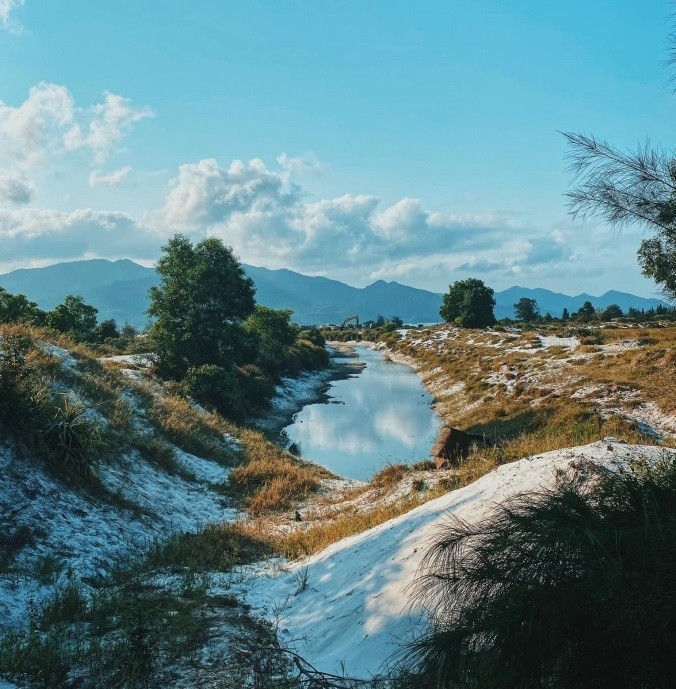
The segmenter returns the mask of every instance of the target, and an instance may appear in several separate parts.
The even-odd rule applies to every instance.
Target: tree
[[[572,318],[579,321],[588,322],[596,317],[596,312],[591,302],[587,300],[583,304],[581,308],[577,311],[573,313]]]
[[[521,297],[518,302],[514,304],[516,319],[525,322],[531,322],[537,320],[540,315],[536,300],[525,297]]]
[[[567,321],[570,319],[570,315],[568,309],[564,307],[561,318],[562,321]]]
[[[120,333],[117,327],[116,321],[113,318],[102,322],[96,327],[93,333],[93,337],[96,342],[102,343],[107,339],[120,338]]]
[[[624,315],[622,310],[619,305],[615,304],[611,304],[604,310],[602,315],[604,320],[611,320],[615,318],[620,318]]]
[[[296,342],[300,328],[291,322],[292,309],[274,309],[257,304],[253,312],[244,323],[245,330],[254,337],[257,345],[259,364],[264,368],[274,372],[278,371],[287,351]]]
[[[454,323],[462,327],[478,328],[495,324],[493,309],[495,305],[494,290],[484,285],[481,280],[474,278],[469,278],[449,285],[449,290],[443,297],[443,301],[439,313],[446,322]]]
[[[642,241],[638,250],[638,261],[644,275],[654,280],[662,289],[667,298],[676,300],[676,156],[672,150],[652,147],[648,143],[633,150],[623,151],[596,137],[564,132],[571,148],[571,169],[575,176],[577,185],[570,193],[570,210],[574,217],[584,218],[595,215],[603,218],[616,230],[630,224],[640,224],[654,234]],[[670,35],[671,48],[670,65],[676,65],[676,32]]]
[[[97,321],[98,309],[86,303],[81,296],[68,295],[62,303],[46,314],[46,322],[48,326],[58,331],[72,335],[75,339],[87,341],[93,339]]]
[[[39,324],[43,323],[46,315],[45,312],[38,308],[37,304],[31,301],[23,294],[14,295],[6,291],[4,288],[0,287],[0,323],[26,322],[30,323]]]
[[[181,380],[189,368],[212,364],[231,371],[235,365],[251,361],[251,348],[248,335],[242,323],[254,310],[254,286],[230,248],[216,238],[208,238],[193,246],[186,236],[177,233],[163,248],[163,254],[155,267],[161,278],[160,284],[150,289],[150,306],[147,313],[154,318],[150,331],[160,370],[165,374]]]
[[[398,316],[395,315],[390,317],[389,322],[393,322],[397,329],[398,328],[402,328],[404,324],[402,319]]]

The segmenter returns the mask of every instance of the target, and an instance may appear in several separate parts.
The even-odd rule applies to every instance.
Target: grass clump
[[[81,401],[65,394],[57,394],[48,373],[53,372],[51,357],[47,370],[40,368],[38,363],[45,357],[33,339],[31,329],[23,326],[5,326],[1,331],[0,352],[0,429],[16,441],[38,452],[61,475],[83,478],[91,478],[96,464],[107,446],[97,423],[86,411]]]
[[[267,541],[276,552],[289,559],[295,559],[316,553],[329,545],[349,536],[360,533],[405,513],[429,500],[439,496],[442,492],[427,491],[425,494],[415,491],[402,499],[363,512],[349,511],[329,521],[310,522],[310,528],[302,530],[295,530],[288,533],[263,533],[259,525],[255,523],[243,527],[250,533]]]
[[[120,588],[107,588],[89,595],[76,582],[71,582],[33,610],[25,628],[0,633],[0,675],[28,679],[32,686],[56,689],[79,686],[141,687],[166,663],[185,660],[203,639],[206,629],[205,602],[205,585],[191,576],[186,576],[176,592],[142,584],[136,577]]]
[[[397,485],[413,467],[401,464],[391,464],[386,466],[374,475],[370,482],[370,487],[379,490],[386,490],[391,489]]]
[[[187,533],[174,536],[162,543],[157,544],[150,549],[144,566],[155,567],[186,568],[195,572],[208,571],[228,572],[236,566],[257,561],[271,554],[271,549],[268,543],[244,531],[239,524],[211,525],[196,534]]]
[[[264,437],[261,433],[247,429],[241,433],[246,459],[244,463],[234,469],[230,475],[230,484],[233,490],[243,495],[252,514],[257,515],[267,512],[283,510],[292,507],[319,487],[320,477],[330,476],[329,472],[303,462],[278,448]]]
[[[665,689],[676,685],[676,666],[673,662],[673,648],[676,638],[676,463],[666,458],[653,465],[640,461],[624,472],[599,474],[591,464],[585,478],[563,479],[551,490],[519,495],[498,506],[489,517],[471,525],[458,519],[450,521],[424,559],[417,587],[417,599],[426,607],[433,622],[430,631],[412,644],[404,660],[415,675],[414,686],[495,689],[556,687],[560,689],[610,687]]]
[[[235,431],[235,427],[216,414],[209,413],[196,409],[185,399],[177,395],[168,395],[160,397],[139,386],[136,390],[141,393],[148,418],[155,429],[185,452],[216,461],[226,466],[232,466],[237,454],[225,440],[224,436]]]

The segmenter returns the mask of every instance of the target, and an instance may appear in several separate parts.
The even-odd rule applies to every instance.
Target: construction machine
[[[350,321],[355,321],[355,325],[358,329],[360,325],[359,315],[355,315],[345,319],[340,327],[345,328]]]

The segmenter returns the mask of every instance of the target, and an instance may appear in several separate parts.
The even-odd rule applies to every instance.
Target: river
[[[379,470],[389,463],[413,463],[427,458],[443,421],[431,408],[432,398],[422,385],[418,376],[407,366],[390,361],[386,356],[365,346],[355,346],[357,360],[365,367],[355,375],[331,382],[325,402],[307,405],[295,415],[293,423],[284,429],[290,443],[295,443],[301,456],[324,465],[336,474],[349,478],[368,480]]]

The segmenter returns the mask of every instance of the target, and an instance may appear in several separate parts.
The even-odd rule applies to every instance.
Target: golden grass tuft
[[[227,466],[232,466],[236,460],[236,453],[224,438],[225,434],[236,434],[237,430],[235,426],[216,414],[198,410],[183,398],[176,395],[157,396],[143,384],[136,384],[135,389],[141,394],[149,421],[157,431],[184,451],[194,455],[214,460]]]
[[[401,464],[391,464],[386,466],[372,477],[370,483],[370,487],[379,490],[387,490],[392,488],[397,485],[412,468],[409,466]]]
[[[320,478],[333,476],[329,472],[318,466],[309,464],[281,450],[268,440],[259,432],[246,428],[240,435],[246,457],[245,462],[231,472],[230,483],[233,488],[245,496],[250,512],[255,515],[287,509],[294,506],[319,487]]]

